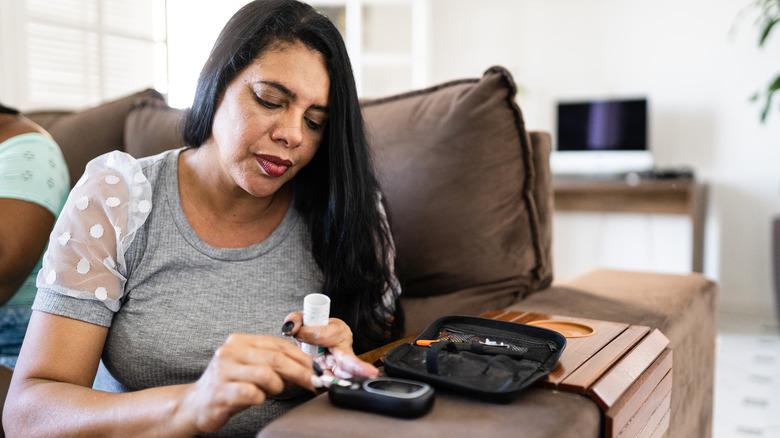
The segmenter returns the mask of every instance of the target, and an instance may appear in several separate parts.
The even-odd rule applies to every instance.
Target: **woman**
[[[3,406],[12,375],[32,311],[31,307],[36,293],[35,278],[41,266],[40,260],[48,241],[48,236],[65,201],[70,185],[68,169],[59,146],[43,128],[19,114],[17,110],[0,104],[0,412]]]
[[[3,418],[7,433],[27,436],[46,435],[52,431],[76,435],[137,435],[188,436],[211,432],[218,436],[253,436],[261,426],[301,401],[292,385],[314,391],[311,357],[277,335],[284,321],[293,321],[296,339],[327,348],[319,363],[326,371],[342,377],[377,375],[376,368],[359,360],[352,351],[353,333],[356,350],[365,350],[398,336],[402,321],[394,303],[399,291],[392,269],[392,246],[370,163],[351,70],[342,39],[332,23],[305,4],[285,0],[252,2],[235,14],[221,33],[202,72],[194,103],[183,123],[184,140],[190,147],[137,161],[117,151],[92,161],[71,194],[57,225],[38,280],[39,292]],[[301,307],[303,296],[319,290],[332,298],[331,319],[326,327],[302,327]]]
[[[30,120],[20,115],[18,111],[0,104],[0,365],[14,367],[31,312],[30,308],[36,295],[35,278],[40,268],[40,259],[46,247],[48,236],[65,201],[70,187],[70,179],[66,163],[59,147],[45,130]]]

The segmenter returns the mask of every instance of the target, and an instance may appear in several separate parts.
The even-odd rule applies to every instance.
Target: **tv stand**
[[[688,216],[692,224],[692,257],[691,270],[695,272],[703,272],[703,252],[706,200],[706,185],[698,183],[694,178],[637,179],[625,178],[594,178],[582,176],[568,176],[554,175],[553,182],[555,211],[663,214],[676,214]]]

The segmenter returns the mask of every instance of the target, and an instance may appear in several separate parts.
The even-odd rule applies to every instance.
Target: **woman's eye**
[[[319,130],[323,128],[324,124],[325,123],[318,123],[313,121],[313,120],[306,118],[305,120],[308,127],[313,130]]]
[[[257,97],[257,101],[263,106],[270,109],[276,109],[281,107],[283,105],[275,103],[274,103],[270,101]]]

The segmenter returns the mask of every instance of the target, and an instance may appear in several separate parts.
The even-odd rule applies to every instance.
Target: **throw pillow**
[[[137,158],[154,155],[167,150],[185,146],[179,132],[180,122],[184,114],[184,110],[169,107],[164,100],[145,97],[139,97],[134,102],[127,117],[124,134],[124,141],[127,152]]]
[[[549,199],[550,194],[538,196],[534,155],[520,109],[515,102],[516,86],[509,72],[500,66],[485,71],[483,78],[458,80],[421,90],[362,102],[362,107],[381,185],[386,197],[397,249],[397,268],[406,299],[452,294],[460,300],[459,306],[437,309],[442,315],[453,310],[475,313],[501,305],[505,306],[528,293],[549,285],[552,278],[547,251],[549,247],[549,225],[544,217],[540,218],[536,203],[541,199]],[[466,308],[472,301],[480,303],[483,308]]]

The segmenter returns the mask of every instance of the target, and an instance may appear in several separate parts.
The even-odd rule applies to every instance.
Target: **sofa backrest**
[[[152,142],[153,147],[143,151],[147,156],[152,149],[156,153],[181,145],[181,141],[175,142],[179,135],[169,119],[161,123],[151,124],[143,129],[136,130],[136,124],[128,127],[132,130],[127,132],[126,127],[133,118],[130,117],[146,102],[156,102],[167,108],[163,96],[152,88],[136,93],[101,104],[97,106],[79,111],[35,111],[23,114],[40,125],[50,133],[61,147],[69,169],[72,185],[80,178],[88,162],[99,155],[115,150],[129,151],[126,146],[127,138],[134,139],[134,132],[143,133],[149,132],[151,128],[165,125],[169,132],[167,136],[158,137]]]
[[[526,133],[522,114],[515,100],[517,89],[509,72],[500,67],[492,67],[480,78],[453,81],[425,89],[379,99],[362,101],[362,107],[379,177],[387,202],[397,249],[397,267],[407,306],[416,298],[446,296],[461,297],[451,306],[435,305],[441,314],[474,313],[505,306],[528,293],[548,286],[552,279],[551,250],[551,213],[552,199],[549,168],[550,136],[541,132]],[[137,157],[148,156],[183,145],[177,128],[184,111],[168,107],[162,95],[153,90],[146,90],[87,110],[75,112],[38,112],[25,114],[48,130],[63,149],[74,183],[79,179],[88,160],[107,151],[119,149]]]

